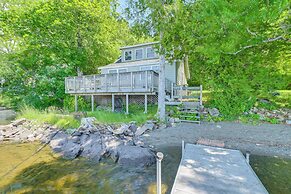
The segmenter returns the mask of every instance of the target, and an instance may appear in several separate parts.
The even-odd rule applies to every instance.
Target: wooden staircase
[[[202,99],[202,84],[198,87],[178,86],[172,85],[171,99],[167,98],[166,99],[166,105],[173,106],[177,106],[177,108],[179,112],[179,118],[181,122],[191,122],[200,124],[201,120]]]

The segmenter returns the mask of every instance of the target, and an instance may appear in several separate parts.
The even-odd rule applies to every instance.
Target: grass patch
[[[22,107],[17,117],[18,118],[25,118],[29,120],[32,120],[40,124],[45,123],[50,124],[62,129],[74,128],[78,128],[80,124],[81,123],[77,120],[71,115],[65,115],[60,111],[56,109],[49,109],[41,111],[31,107]]]
[[[157,106],[148,106],[148,112],[146,115],[144,112],[144,107],[135,105],[130,105],[129,108],[129,114],[114,112],[112,112],[104,110],[99,110],[92,112],[87,112],[88,117],[95,117],[99,123],[127,123],[131,121],[136,121],[138,125],[139,124],[144,124],[147,120],[151,120],[155,118],[155,115],[157,111]]]

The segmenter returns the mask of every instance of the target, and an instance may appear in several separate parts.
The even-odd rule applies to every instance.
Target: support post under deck
[[[91,95],[91,111],[94,112],[94,95]]]
[[[147,107],[148,109],[147,104],[147,94],[145,94],[145,102],[144,100],[145,109],[144,113],[147,113]]]
[[[112,112],[116,111],[115,110],[114,98],[115,98],[113,93],[112,95]]]
[[[75,95],[75,112],[78,112],[78,95]]]
[[[126,94],[126,114],[129,114],[129,94]]]

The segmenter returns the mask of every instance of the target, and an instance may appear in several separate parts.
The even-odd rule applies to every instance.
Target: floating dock
[[[201,145],[186,144],[174,183],[171,194],[267,194],[268,192],[259,179],[240,151]]]

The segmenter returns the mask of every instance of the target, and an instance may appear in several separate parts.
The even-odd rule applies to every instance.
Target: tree
[[[211,91],[211,105],[218,107],[225,116],[236,116],[250,109],[259,97],[270,95],[273,90],[286,87],[287,83],[288,69],[290,69],[290,54],[287,53],[290,48],[290,13],[289,2],[285,0],[264,1],[240,0],[229,1],[225,0],[185,1],[181,0],[167,1],[167,19],[163,18],[167,25],[164,31],[163,39],[161,42],[165,50],[166,57],[179,59],[185,54],[189,56],[190,69],[192,76],[190,83],[195,84],[202,84]],[[144,10],[146,18],[151,16],[153,13],[146,10],[152,10],[149,1],[136,0],[141,6],[135,6],[141,10]],[[145,33],[150,31],[154,35],[158,28],[153,29],[150,22],[144,22]],[[154,18],[152,22],[157,24],[160,18]]]
[[[98,67],[114,61],[119,55],[119,46],[137,41],[135,37],[131,35],[131,32],[126,21],[119,17],[114,7],[115,0],[83,1],[74,0],[70,1],[53,0],[41,1],[32,1],[29,6],[24,2],[10,0],[0,12],[1,29],[4,33],[2,37],[6,44],[11,40],[16,44],[16,49],[11,52],[3,54],[7,60],[1,62],[1,66],[5,67],[5,71],[0,69],[0,74],[6,78],[7,77],[3,94],[13,99],[16,105],[22,102],[32,105],[39,108],[44,108],[50,106],[62,106],[65,97],[64,90],[64,77],[76,75],[78,68],[85,73],[97,73]]]

